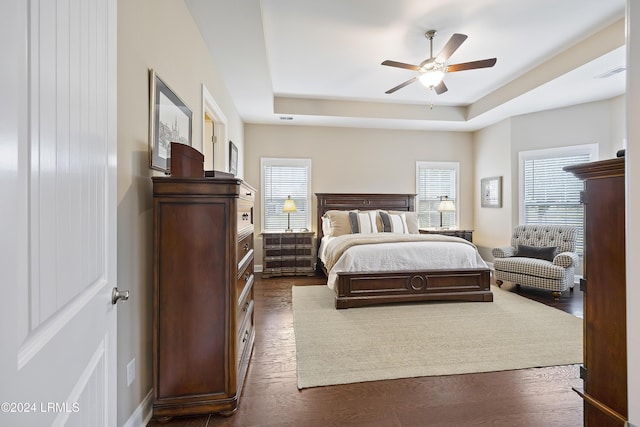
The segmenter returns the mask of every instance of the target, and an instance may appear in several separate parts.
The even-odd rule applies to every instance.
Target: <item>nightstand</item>
[[[453,229],[424,229],[422,228],[418,230],[422,234],[437,234],[458,237],[462,238],[472,243],[472,238],[473,230]]]
[[[262,277],[267,278],[275,276],[315,276],[316,251],[315,242],[315,233],[310,231],[295,231],[293,232],[263,232],[263,264]]]

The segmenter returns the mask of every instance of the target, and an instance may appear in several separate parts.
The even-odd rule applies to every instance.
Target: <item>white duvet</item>
[[[474,268],[487,268],[486,264],[479,254],[475,246],[460,238],[444,236],[448,239],[435,240],[427,234],[424,241],[396,242],[385,242],[352,246],[345,250],[328,273],[327,285],[335,291],[338,272],[389,271]],[[320,258],[324,263],[328,255],[338,244],[340,240],[349,239],[357,235],[347,235],[330,238],[323,238],[320,253]]]

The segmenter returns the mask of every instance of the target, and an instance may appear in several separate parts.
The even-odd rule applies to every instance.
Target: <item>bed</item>
[[[474,254],[479,260],[474,266],[454,267],[447,265],[426,268],[390,269],[381,266],[386,263],[378,263],[379,268],[363,271],[348,271],[335,267],[342,262],[342,256],[355,249],[369,246],[382,247],[389,251],[388,242],[377,242],[370,245],[361,242],[352,247],[347,244],[344,254],[328,269],[323,261],[331,239],[323,239],[327,225],[326,212],[329,216],[339,211],[359,211],[363,214],[381,210],[397,214],[415,211],[415,194],[323,193],[316,193],[317,199],[318,267],[327,277],[327,285],[336,292],[335,307],[341,309],[384,303],[391,303],[438,300],[475,301],[489,302],[494,300],[490,287],[490,270],[477,254],[477,249],[472,245]],[[434,240],[442,244],[455,244],[464,246],[467,252],[469,243],[460,238],[425,234],[404,237],[408,240]],[[378,240],[377,236],[364,236],[367,231],[363,222],[362,239]],[[384,228],[389,226],[388,217]],[[378,214],[378,227],[380,227],[380,219]],[[381,234],[397,234],[395,233],[377,233]],[[397,219],[399,215],[392,215]]]

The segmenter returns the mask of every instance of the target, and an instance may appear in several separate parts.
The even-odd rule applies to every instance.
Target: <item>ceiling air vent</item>
[[[595,76],[595,78],[598,78],[602,79],[607,78],[627,70],[626,69],[626,68],[622,66],[618,66],[618,67],[612,69],[602,74]]]

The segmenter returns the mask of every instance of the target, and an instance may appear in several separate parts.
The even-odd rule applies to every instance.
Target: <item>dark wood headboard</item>
[[[322,227],[322,216],[329,210],[372,210],[377,209],[403,211],[415,211],[415,198],[416,194],[381,194],[359,193],[316,193],[317,199],[317,240],[319,243],[323,236]]]

